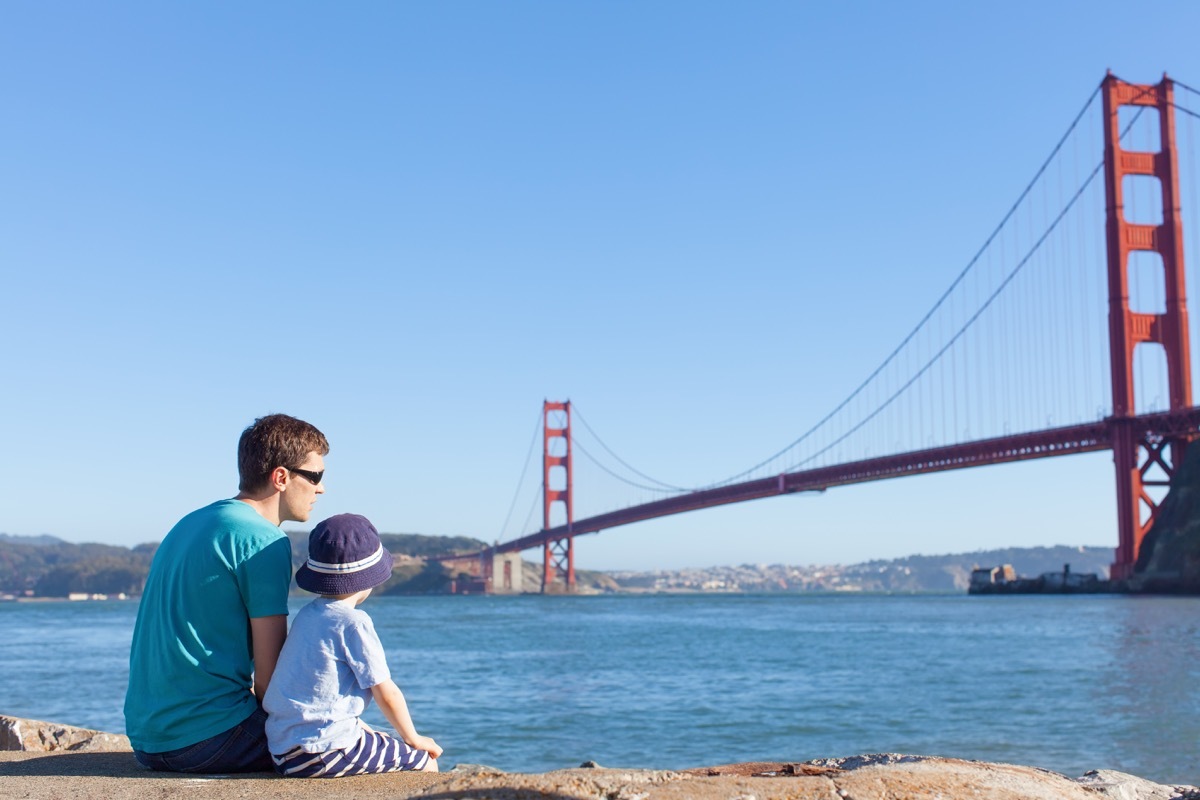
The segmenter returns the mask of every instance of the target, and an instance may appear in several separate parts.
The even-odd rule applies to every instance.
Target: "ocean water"
[[[966,597],[962,596],[655,595],[651,596],[371,598],[363,607],[373,616],[397,681],[405,692],[418,730],[437,739],[446,751],[443,764],[482,763],[517,772],[573,767],[588,759],[613,767],[681,768],[753,760],[791,761],[872,752],[920,753],[1035,765],[1076,777],[1089,769],[1112,768],[1163,782],[1200,783],[1200,598],[1089,596]],[[137,604],[135,602],[0,603],[0,712],[122,732],[128,646]],[[366,721],[388,727],[373,707]]]

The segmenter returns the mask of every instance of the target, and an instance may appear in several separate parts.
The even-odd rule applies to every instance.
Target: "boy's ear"
[[[272,488],[281,493],[286,488],[289,474],[287,469],[281,466],[275,468],[271,473],[269,481]]]

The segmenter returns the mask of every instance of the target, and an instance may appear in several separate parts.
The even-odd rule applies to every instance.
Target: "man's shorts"
[[[158,753],[148,753],[134,749],[134,756],[142,766],[153,770],[194,773],[232,773],[236,772],[271,771],[272,763],[265,732],[266,712],[259,707],[243,722],[229,730],[205,740],[176,750]]]
[[[402,741],[386,734],[378,732],[365,726],[356,745],[344,749],[313,753],[306,752],[297,747],[281,755],[272,754],[276,772],[286,777],[307,778],[331,778],[372,773],[382,773],[406,770],[421,770],[429,761],[429,752],[412,748]]]

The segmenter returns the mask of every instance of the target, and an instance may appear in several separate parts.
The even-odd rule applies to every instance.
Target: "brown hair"
[[[284,414],[272,414],[257,419],[241,433],[238,446],[239,491],[257,491],[268,483],[271,473],[277,467],[291,468],[300,466],[310,452],[317,452],[323,456],[329,453],[329,444],[324,434],[311,424]]]

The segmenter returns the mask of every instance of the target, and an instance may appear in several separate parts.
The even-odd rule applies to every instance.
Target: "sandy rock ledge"
[[[73,797],[85,800],[118,800],[181,795],[191,798],[277,798],[290,800],[356,798],[423,798],[427,800],[684,800],[896,800],[900,798],[966,798],[984,800],[1200,800],[1200,791],[1191,786],[1165,786],[1113,771],[1093,771],[1077,780],[1032,767],[900,754],[875,754],[792,763],[755,763],[706,767],[683,771],[578,768],[536,774],[508,773],[488,767],[464,765],[442,774],[399,773],[332,780],[290,781],[270,774],[193,776],[150,772],[137,766],[125,737],[11,717],[0,717],[0,748],[19,743],[20,748],[0,753],[0,800]]]
[[[63,751],[90,752],[131,752],[131,744],[126,736],[47,722],[0,715],[0,751],[50,752]]]

